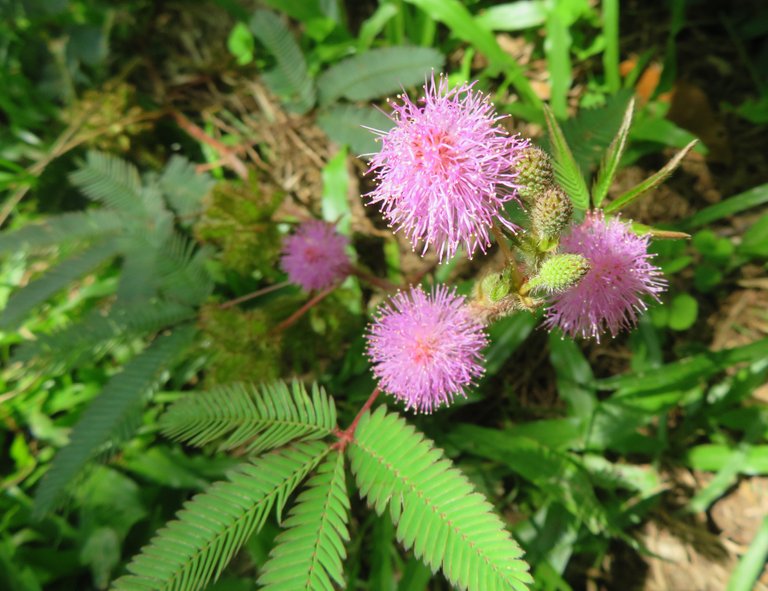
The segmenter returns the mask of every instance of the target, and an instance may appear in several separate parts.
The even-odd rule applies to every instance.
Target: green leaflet
[[[343,561],[346,556],[345,543],[349,541],[347,525],[349,509],[349,502],[345,480],[344,458],[340,452],[334,451],[321,463],[315,475],[307,482],[305,490],[300,494],[293,509],[284,524],[287,529],[278,536],[268,562],[264,565],[259,581],[265,591],[300,591],[320,589],[334,590],[334,583],[344,588]]]
[[[443,453],[400,417],[380,407],[373,415],[367,414],[361,419],[349,451],[351,466],[361,493],[380,515],[387,507],[397,527],[397,537],[406,549],[410,549],[434,570],[441,567],[447,578],[459,588],[478,591],[513,590],[524,591],[532,580],[519,548],[485,499],[475,491],[464,475],[443,457]]]
[[[233,449],[248,444],[249,452],[256,453],[277,447],[296,439],[305,440],[316,439],[329,435],[336,425],[336,412],[334,402],[321,387],[312,386],[311,398],[302,384],[295,382],[290,390],[282,381],[261,387],[239,384],[220,387],[209,392],[189,395],[176,402],[161,418],[161,428],[166,436],[198,447],[220,439],[220,449]]]
[[[122,224],[120,218],[115,212],[106,210],[89,210],[87,211],[66,213],[50,217],[40,222],[27,225],[15,230],[0,233],[0,254],[16,251],[21,248],[28,248],[32,250],[38,250],[62,243],[80,240],[85,240],[105,236],[113,236],[120,231]]]
[[[277,63],[275,68],[271,71],[266,73],[263,77],[273,92],[287,100],[289,106],[300,113],[304,113],[311,109],[315,102],[315,89],[313,80],[308,73],[305,59],[298,45],[282,19],[269,10],[256,10],[250,22],[250,28],[253,33],[275,57]]]
[[[138,422],[138,414],[145,396],[158,386],[162,373],[166,370],[189,343],[194,334],[194,327],[186,326],[169,335],[160,337],[148,348],[127,363],[123,371],[111,378],[101,393],[89,406],[73,429],[69,444],[60,450],[42,481],[35,495],[35,514],[41,517],[53,509],[67,487],[102,445],[127,438]]]
[[[606,151],[594,182],[592,190],[592,203],[594,207],[599,208],[607,195],[619,166],[621,159],[625,149],[634,111],[634,97],[629,102],[623,118],[621,126],[616,136]]]
[[[245,464],[229,475],[229,480],[215,483],[204,492],[195,496],[178,514],[178,519],[169,523],[126,567],[132,574],[118,579],[113,585],[113,591],[189,591],[201,589],[220,575],[226,566],[251,535],[260,530],[275,505],[279,517],[289,496],[307,475],[323,458],[329,450],[326,444],[318,442],[301,442],[280,450],[271,452]]]
[[[443,54],[433,48],[421,47],[384,47],[370,50],[342,61],[326,70],[318,79],[318,87],[321,105],[328,105],[342,97],[354,101],[371,100],[400,90],[405,87],[423,83],[431,70],[440,70],[444,62]]]
[[[612,213],[621,209],[648,191],[655,188],[665,181],[678,167],[688,152],[693,149],[699,140],[693,140],[672,158],[663,168],[634,187],[621,195],[614,200],[605,207],[606,213]]]
[[[86,156],[86,161],[82,167],[70,175],[71,182],[80,189],[82,193],[92,200],[99,202],[121,213],[131,215],[139,215],[143,213],[143,206],[141,196],[141,180],[137,169],[132,165],[117,157],[96,151],[89,151]]]
[[[549,131],[549,136],[553,157],[553,166],[557,181],[573,202],[575,208],[585,211],[589,206],[589,193],[583,175],[576,162],[553,112],[545,104],[543,108]]]

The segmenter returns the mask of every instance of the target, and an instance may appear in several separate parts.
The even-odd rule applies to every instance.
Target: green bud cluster
[[[510,274],[508,270],[488,275],[480,282],[478,297],[484,299],[492,303],[498,302],[511,293],[512,289]]]
[[[526,203],[531,204],[546,190],[554,184],[554,173],[549,155],[535,145],[525,148],[515,168],[517,173],[516,184],[519,185],[518,194]]]
[[[548,250],[548,246],[555,246],[561,233],[570,223],[573,211],[572,201],[558,185],[551,185],[535,201],[530,211],[532,229],[543,250]]]
[[[529,280],[525,287],[525,291],[541,290],[551,294],[563,292],[576,285],[589,270],[590,266],[586,258],[577,254],[554,254],[543,262],[536,276]]]

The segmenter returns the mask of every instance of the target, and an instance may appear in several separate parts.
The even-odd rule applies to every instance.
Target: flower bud
[[[577,254],[554,254],[543,262],[537,275],[528,281],[525,291],[542,290],[551,294],[561,293],[576,285],[590,269],[590,264],[586,258]]]
[[[559,186],[554,185],[549,188],[536,199],[531,210],[531,218],[532,228],[541,246],[551,246],[556,245],[561,233],[570,222],[573,211],[573,206],[571,200]]]
[[[499,273],[493,273],[483,278],[480,284],[480,297],[492,303],[498,302],[510,293],[511,287],[509,274],[506,270]]]
[[[517,176],[515,181],[518,186],[518,193],[523,200],[529,204],[532,203],[554,183],[554,173],[549,155],[538,147],[529,146],[524,149],[515,166]]]

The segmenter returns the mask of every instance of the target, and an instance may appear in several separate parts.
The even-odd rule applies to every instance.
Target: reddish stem
[[[275,326],[270,332],[271,334],[275,334],[285,330],[297,322],[303,315],[329,295],[337,286],[335,284],[319,292],[309,300],[306,303],[287,318]]]
[[[381,391],[378,385],[373,391],[365,403],[361,408],[351,424],[345,431],[336,431],[335,433],[339,440],[333,447],[343,452],[346,446],[352,441],[358,424],[363,414],[370,409]]]
[[[377,277],[356,266],[350,266],[349,273],[362,280],[385,291],[396,291],[400,287],[385,279]]]
[[[258,297],[272,292],[287,286],[291,283],[288,280],[280,283],[263,288],[220,304],[219,309],[226,309],[245,302]]]

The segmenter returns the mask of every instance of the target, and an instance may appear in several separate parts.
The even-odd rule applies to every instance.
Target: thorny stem
[[[333,444],[333,448],[343,452],[346,446],[352,441],[358,424],[363,414],[370,409],[381,391],[378,385],[373,391],[356,416],[348,428],[343,431],[336,430],[335,435],[338,437],[339,441]]]
[[[283,281],[283,282],[266,287],[228,301],[219,305],[219,308],[223,310],[245,302],[258,297],[278,290],[290,285],[290,281]]]
[[[274,327],[269,333],[273,335],[282,332],[297,322],[304,314],[330,294],[338,285],[335,284],[319,292],[315,295],[302,306],[287,318]]]

